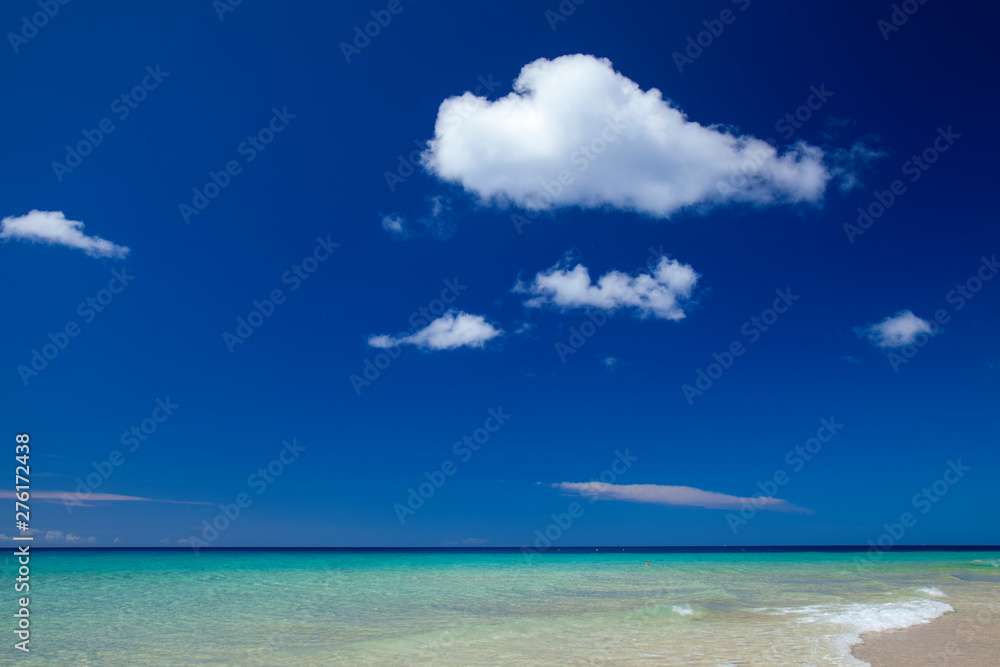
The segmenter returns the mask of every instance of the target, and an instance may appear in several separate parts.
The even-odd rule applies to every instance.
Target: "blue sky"
[[[997,174],[991,9],[930,1],[893,25],[892,3],[646,3],[558,2],[266,4],[249,0],[230,8],[206,1],[185,6],[67,3],[43,21],[36,2],[9,3],[0,18],[6,34],[2,275],[9,316],[2,330],[4,433],[31,433],[32,525],[44,545],[110,545],[325,546],[547,545],[584,545],[863,544],[880,539],[908,511],[915,520],[894,541],[909,544],[995,543],[990,500],[1000,464],[996,446],[1000,280],[992,280],[1000,244],[991,204]]]

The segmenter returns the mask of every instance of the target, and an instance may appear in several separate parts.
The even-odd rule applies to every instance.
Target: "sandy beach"
[[[956,611],[925,624],[904,629],[877,633],[867,633],[862,636],[863,643],[854,647],[853,656],[876,667],[981,667],[994,666],[1000,663],[1000,606],[964,605],[955,605]]]

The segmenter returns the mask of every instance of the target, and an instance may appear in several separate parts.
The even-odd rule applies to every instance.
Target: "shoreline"
[[[852,656],[875,667],[986,667],[997,664],[997,657],[1000,653],[1000,606],[965,604],[952,604],[955,610],[923,624],[897,630],[861,634],[861,642],[852,647]]]

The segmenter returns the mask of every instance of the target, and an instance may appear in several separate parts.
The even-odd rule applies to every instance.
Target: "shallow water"
[[[860,665],[848,651],[861,632],[910,626],[949,612],[953,605],[997,605],[998,552],[889,552],[873,563],[862,553],[685,553],[603,548],[525,555],[519,551],[277,550],[215,550],[196,555],[190,550],[51,550],[35,552],[31,562],[32,651],[29,657],[13,649],[12,632],[0,653],[0,662],[37,665],[292,665]]]

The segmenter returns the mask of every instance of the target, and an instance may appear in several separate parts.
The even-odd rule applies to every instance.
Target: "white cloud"
[[[433,321],[425,327],[411,334],[398,336],[382,335],[373,336],[367,341],[370,346],[378,348],[389,348],[401,345],[413,345],[421,348],[434,350],[453,349],[460,347],[482,347],[488,341],[502,334],[502,330],[495,327],[479,315],[472,315],[461,311],[451,310]]]
[[[880,348],[890,348],[901,347],[913,343],[918,334],[923,333],[930,335],[935,334],[932,325],[927,321],[916,316],[909,310],[904,310],[876,324],[870,324],[858,330],[859,335],[867,338]]]
[[[42,539],[49,540],[59,540],[63,539],[64,535],[61,531],[47,531]]]
[[[601,360],[602,364],[607,368],[609,372],[613,372],[617,367],[621,365],[621,360],[617,358],[612,356],[608,356]]]
[[[0,239],[16,239],[40,243],[61,245],[82,250],[91,257],[109,257],[124,258],[130,249],[116,244],[95,236],[88,236],[83,233],[84,222],[65,219],[63,212],[56,211],[42,211],[32,210],[25,216],[5,217],[0,224]]]
[[[763,496],[752,498],[735,496],[684,486],[673,486],[645,484],[619,485],[593,481],[582,483],[557,483],[552,486],[565,491],[582,495],[595,500],[618,500],[631,502],[701,507],[712,509],[740,509],[747,504],[759,510],[769,510],[790,512],[813,513],[807,509],[798,507],[785,500]]]
[[[632,276],[619,271],[612,271],[600,277],[594,285],[591,280],[588,269],[580,263],[569,270],[566,260],[538,274],[529,285],[518,283],[513,291],[534,295],[524,303],[529,307],[551,305],[565,309],[591,307],[611,311],[621,308],[634,308],[640,316],[679,321],[685,317],[684,306],[691,296],[699,276],[690,266],[665,257],[660,259],[652,273]]]
[[[406,224],[405,218],[401,215],[397,214],[391,214],[382,217],[382,228],[395,238],[406,238],[409,234]]]
[[[763,140],[691,121],[655,88],[647,91],[612,68],[611,61],[577,53],[550,60],[542,58],[525,66],[514,84],[514,92],[493,102],[469,92],[444,100],[439,108],[434,135],[422,157],[423,166],[442,180],[458,183],[484,201],[538,210],[575,206],[586,208],[613,207],[665,218],[685,207],[740,202],[761,205],[821,200],[830,177],[821,149],[800,142],[781,153]]]

